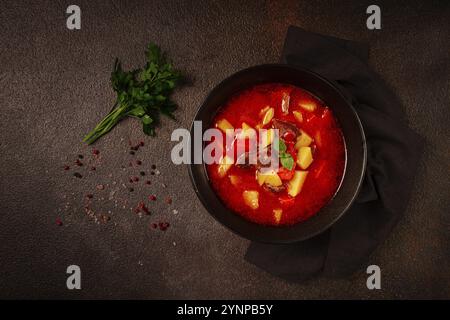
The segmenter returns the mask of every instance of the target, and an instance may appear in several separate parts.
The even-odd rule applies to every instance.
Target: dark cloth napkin
[[[344,277],[365,266],[368,257],[378,244],[383,241],[401,217],[409,198],[415,172],[422,152],[423,142],[421,138],[405,125],[401,108],[395,96],[383,82],[367,65],[369,47],[365,44],[312,33],[292,26],[287,31],[281,62],[303,67],[314,71],[335,82],[351,100],[363,124],[368,146],[368,156],[367,169],[363,186],[355,203],[340,220],[329,229],[316,237],[294,244],[276,245],[251,242],[245,257],[247,261],[272,274],[290,281],[299,282],[320,274],[331,277]]]

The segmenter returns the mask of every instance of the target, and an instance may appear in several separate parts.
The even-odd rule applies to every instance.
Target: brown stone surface
[[[0,105],[2,111],[0,185],[0,298],[208,298],[450,298],[449,251],[449,138],[450,64],[449,59],[450,9],[447,1],[403,1],[395,5],[390,1],[381,1],[383,30],[367,31],[365,10],[371,1],[252,1],[75,1],[82,8],[82,27],[80,31],[66,30],[65,11],[68,1],[3,1],[0,12]],[[219,225],[203,208],[192,190],[186,168],[170,163],[170,133],[177,127],[189,127],[197,108],[210,89],[226,76],[247,66],[278,61],[285,33],[290,23],[320,33],[371,43],[370,63],[398,95],[404,107],[409,125],[426,139],[426,148],[413,187],[413,196],[404,217],[386,241],[382,243],[367,263],[380,265],[382,272],[382,291],[367,291],[365,267],[348,279],[314,279],[302,284],[287,283],[261,271],[242,260],[248,243]],[[193,82],[177,91],[175,97],[180,106],[177,123],[165,119],[156,139],[144,137],[139,124],[132,120],[124,121],[96,144],[101,160],[90,172],[91,149],[81,143],[81,139],[112,106],[114,95],[108,82],[114,57],[120,57],[126,67],[138,66],[144,63],[143,47],[152,40],[159,44]],[[82,291],[68,291],[65,286],[67,265],[78,264],[82,270]],[[153,202],[147,201],[151,215],[140,217],[131,210],[153,193],[158,199]],[[100,217],[98,225],[86,214],[83,205],[88,193],[93,193],[92,203]],[[147,175],[136,182],[132,193],[120,185],[146,169]],[[145,145],[133,156],[129,155],[128,139],[145,140]],[[73,175],[77,154],[83,154],[85,165],[75,169],[84,176],[79,180]],[[131,198],[125,209],[108,198],[115,189],[114,198]],[[139,168],[120,168],[132,158],[144,161]],[[166,231],[150,228],[151,222],[170,222]],[[150,175],[151,164],[156,164],[161,175]],[[173,199],[169,206],[164,200],[168,195]],[[66,163],[72,169],[63,171]]]

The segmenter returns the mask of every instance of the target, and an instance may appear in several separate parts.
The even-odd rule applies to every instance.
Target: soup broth
[[[287,164],[281,161],[278,170],[267,174],[262,174],[259,165],[217,164],[207,165],[208,176],[213,188],[224,204],[237,214],[255,223],[274,226],[291,225],[306,220],[315,214],[330,201],[338,189],[344,173],[346,156],[344,137],[331,109],[322,101],[303,89],[288,84],[270,83],[255,86],[238,93],[225,103],[214,118],[213,125],[223,131],[233,128],[251,129],[279,129],[280,144],[285,145],[287,157],[294,160]]]

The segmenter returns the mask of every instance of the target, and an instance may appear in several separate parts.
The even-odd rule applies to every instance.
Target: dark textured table
[[[449,142],[450,70],[450,7],[446,1],[339,1],[76,1],[82,11],[82,26],[80,31],[69,31],[66,26],[67,1],[3,1],[0,13],[0,105],[2,109],[0,187],[0,298],[306,298],[450,298]],[[380,265],[382,272],[382,290],[369,291],[366,287],[365,267],[348,279],[314,279],[302,284],[287,283],[263,272],[242,260],[248,243],[218,224],[203,208],[192,190],[186,167],[170,163],[170,133],[177,127],[189,127],[195,111],[209,90],[226,76],[247,66],[278,61],[287,26],[293,24],[315,32],[371,43],[370,63],[398,95],[410,126],[426,139],[426,146],[414,185],[403,186],[413,189],[413,195],[404,217],[386,241],[376,250],[367,263]],[[113,59],[119,56],[127,68],[143,65],[143,50],[151,39],[159,44],[190,79],[190,83],[176,92],[175,99],[179,104],[178,123],[165,119],[156,139],[144,137],[138,121],[126,120],[95,145],[100,151],[96,171],[89,171],[87,164],[92,159],[91,148],[81,143],[81,139],[111,107],[114,97],[109,82]],[[152,185],[137,184],[133,194],[121,185],[137,170],[145,170],[148,175],[154,163],[161,174],[150,176]],[[373,3],[380,5],[382,12],[382,30],[372,32],[366,28],[366,7]],[[82,269],[82,290],[67,290],[66,285],[66,267],[73,263]],[[159,198],[149,206],[153,215],[140,217],[129,209],[152,192]],[[141,168],[128,167],[128,139],[136,142],[144,138],[145,144],[134,157],[143,161]],[[93,202],[99,222],[85,213],[83,198],[90,192],[94,194]],[[85,166],[75,169],[84,175],[82,179],[75,178],[73,164],[79,154],[83,154]],[[171,226],[165,232],[149,227],[152,222],[169,221]],[[169,195],[174,199],[171,205],[166,204],[164,198]],[[63,171],[64,164],[70,164],[71,170]],[[101,183],[105,190],[96,189]]]

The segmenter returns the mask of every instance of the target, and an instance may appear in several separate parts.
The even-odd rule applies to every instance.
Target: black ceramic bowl
[[[226,102],[230,97],[242,90],[257,84],[272,82],[292,84],[308,91],[323,101],[331,108],[341,127],[344,136],[346,149],[346,163],[345,172],[339,188],[332,200],[317,213],[307,220],[290,226],[273,227],[260,225],[246,220],[225,206],[212,188],[204,164],[190,164],[190,175],[196,194],[210,214],[221,223],[236,233],[250,240],[271,243],[290,243],[305,240],[324,231],[339,219],[353,203],[361,186],[366,166],[366,147],[365,138],[361,123],[354,109],[351,104],[333,83],[310,71],[292,66],[277,64],[255,66],[238,72],[223,81],[212,90],[196,114],[194,121],[202,121],[203,132],[211,126],[215,114]],[[194,137],[194,127],[192,124],[191,137]],[[193,138],[191,147],[193,151]]]

